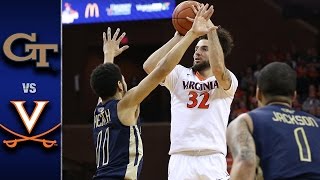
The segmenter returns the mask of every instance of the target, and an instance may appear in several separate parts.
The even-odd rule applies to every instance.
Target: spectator
[[[303,102],[302,106],[302,110],[310,113],[311,114],[316,115],[317,109],[319,106],[320,108],[320,101],[316,96],[316,89],[315,85],[311,84],[310,86],[309,84],[309,93],[307,99]]]

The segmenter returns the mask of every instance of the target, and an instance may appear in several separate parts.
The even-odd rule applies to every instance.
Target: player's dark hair
[[[107,63],[99,65],[92,71],[90,78],[90,85],[94,93],[103,99],[114,96],[116,92],[118,85],[118,81],[122,81],[122,76],[120,68],[115,64],[111,63]]]
[[[218,35],[219,41],[223,50],[224,56],[225,57],[227,57],[231,52],[234,46],[234,42],[232,37],[230,33],[225,29],[220,27],[217,29],[217,33]],[[203,39],[208,39],[207,35],[206,35],[199,37],[199,41]]]
[[[296,89],[296,73],[288,64],[279,62],[274,62],[269,64],[262,68],[258,77],[257,85],[262,93],[267,97],[278,96],[293,97]]]

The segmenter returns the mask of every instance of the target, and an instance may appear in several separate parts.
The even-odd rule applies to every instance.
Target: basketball
[[[178,31],[181,35],[185,35],[187,32],[192,26],[192,22],[188,20],[187,19],[186,17],[194,18],[195,16],[195,14],[192,9],[192,5],[197,5],[198,2],[196,1],[184,1],[182,2],[176,6],[172,15],[172,23],[176,31]]]

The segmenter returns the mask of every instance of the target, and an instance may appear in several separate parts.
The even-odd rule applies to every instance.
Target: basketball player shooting
[[[171,144],[169,154],[171,155],[169,163],[168,172],[168,180],[201,179],[228,179],[226,159],[227,148],[226,143],[226,130],[231,106],[238,83],[234,74],[225,67],[224,59],[230,52],[233,46],[233,41],[229,33],[225,30],[221,28],[216,28],[205,34],[208,35],[198,41],[193,57],[193,66],[189,68],[177,65],[169,75],[165,79],[163,85],[171,92]],[[181,38],[177,32],[175,36],[159,49],[152,54],[144,64],[144,70],[148,73],[152,73],[159,62],[162,58],[168,55],[176,43],[180,44]],[[203,5],[199,4],[196,6],[192,6],[195,13],[199,13]],[[210,28],[215,27],[210,19],[202,25]]]
[[[161,60],[152,72],[148,75],[135,87],[127,91],[125,81],[118,66],[113,63],[114,57],[120,54],[124,50],[119,47],[120,40],[124,35],[117,38],[119,31],[118,29],[111,39],[111,30],[108,29],[107,41],[104,34],[104,43],[105,57],[104,64],[99,65],[91,74],[90,82],[92,89],[101,99],[94,112],[93,135],[96,153],[96,161],[97,169],[93,179],[99,179],[118,180],[122,179],[131,180],[137,180],[141,171],[143,151],[139,128],[139,105],[158,85],[173,69],[179,62],[187,49],[194,40],[200,36],[205,34],[214,29],[215,27],[207,28],[206,23],[213,13],[213,7],[208,8],[208,5],[201,7],[194,20],[193,26],[187,33]]]

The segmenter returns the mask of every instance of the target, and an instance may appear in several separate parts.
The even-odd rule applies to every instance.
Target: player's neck
[[[282,105],[286,106],[290,108],[292,107],[291,103],[278,101],[270,101],[265,104],[267,105]]]
[[[120,93],[116,93],[114,96],[107,98],[103,100],[102,99],[102,104],[104,104],[111,100],[118,100],[122,99],[122,95]]]
[[[274,104],[278,104],[290,107],[292,107],[292,102],[288,97],[282,96],[271,96],[273,97],[265,98],[264,101],[265,103],[263,104],[269,105]]]
[[[199,74],[198,75],[203,79],[206,79],[212,76],[213,76],[213,74],[209,66],[208,68],[204,69],[205,70],[194,72]]]

